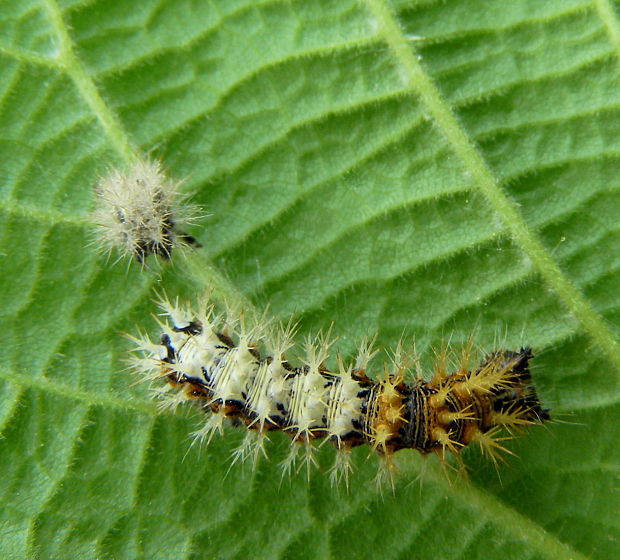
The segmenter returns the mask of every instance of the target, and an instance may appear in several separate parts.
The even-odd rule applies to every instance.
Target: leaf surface
[[[0,557],[12,559],[414,558],[611,558],[620,554],[619,439],[620,213],[618,166],[620,155],[620,13],[610,0],[487,1],[342,1],[18,0],[0,3],[0,213],[0,316],[4,362],[0,379]],[[182,264],[160,268],[158,274],[108,262],[90,246],[91,185],[111,166],[124,166],[135,153],[155,154],[212,215],[191,233],[204,245],[200,258],[211,261],[233,288],[283,321],[296,316],[302,336],[333,324],[339,352],[351,357],[362,336],[378,332],[380,345],[393,348],[403,334],[414,337],[425,367],[432,361],[432,346],[449,337],[457,344],[474,331],[480,347],[532,345],[537,353],[534,375],[543,400],[559,421],[506,444],[517,455],[496,470],[473,451],[465,454],[470,480],[450,483],[434,461],[401,451],[396,492],[380,496],[372,487],[377,462],[358,449],[350,492],[332,490],[324,472],[281,482],[278,467],[290,443],[277,433],[257,472],[228,467],[228,456],[243,435],[233,430],[206,449],[189,448],[188,435],[201,419],[196,413],[158,414],[145,386],[136,386],[120,361],[128,343],[118,333],[152,329],[153,288],[191,300],[197,284],[184,278]],[[325,471],[332,457],[326,445],[319,455]]]

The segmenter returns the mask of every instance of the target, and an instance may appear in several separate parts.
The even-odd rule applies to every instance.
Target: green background
[[[0,370],[0,553],[2,559],[426,558],[605,559],[620,556],[619,435],[620,217],[620,7],[609,0],[410,1],[246,0],[3,0],[0,4],[0,329],[3,366]],[[323,472],[281,481],[277,465],[288,449],[288,440],[277,433],[256,473],[235,466],[226,477],[229,453],[244,435],[231,430],[207,449],[187,448],[199,417],[190,411],[159,415],[144,386],[134,387],[120,360],[129,343],[117,334],[152,328],[153,287],[190,299],[198,293],[196,282],[183,281],[183,263],[154,272],[109,263],[89,245],[93,182],[111,166],[125,166],[134,154],[147,152],[161,158],[173,177],[180,178],[212,215],[192,231],[204,246],[201,253],[258,307],[282,319],[298,317],[302,335],[333,324],[340,352],[350,357],[363,334],[378,332],[380,344],[391,348],[405,331],[429,363],[432,345],[449,336],[458,343],[474,330],[480,346],[532,344],[537,354],[534,373],[543,401],[560,421],[507,444],[517,455],[497,472],[473,450],[465,452],[470,481],[449,483],[434,460],[423,461],[415,452],[399,452],[401,474],[394,494],[376,494],[372,484],[377,462],[358,449],[350,492],[333,490]],[[319,455],[325,471],[334,454],[326,446]]]

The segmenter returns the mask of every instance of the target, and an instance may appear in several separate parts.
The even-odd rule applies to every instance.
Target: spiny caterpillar
[[[435,452],[443,460],[447,452],[455,456],[460,465],[460,450],[475,442],[495,461],[501,451],[510,452],[501,445],[501,429],[515,430],[550,419],[548,411],[542,408],[532,383],[529,366],[532,353],[528,346],[517,351],[498,350],[489,354],[474,368],[469,364],[473,346],[471,339],[465,346],[453,370],[449,371],[450,356],[447,351],[439,352],[432,377],[429,381],[410,375],[407,359],[400,346],[388,364],[383,365],[384,375],[376,381],[366,376],[367,365],[376,353],[369,342],[362,343],[355,363],[346,365],[338,355],[334,371],[325,367],[331,344],[325,335],[306,340],[300,366],[293,366],[285,355],[293,348],[294,328],[249,327],[242,315],[231,311],[219,315],[208,300],[198,312],[163,299],[159,304],[169,321],[160,322],[161,334],[157,343],[146,337],[130,337],[136,345],[131,365],[148,381],[163,380],[168,382],[156,391],[164,407],[173,407],[192,400],[207,414],[206,424],[194,434],[200,440],[210,441],[216,431],[222,434],[225,421],[248,429],[243,444],[233,452],[233,462],[249,459],[255,464],[260,455],[266,455],[264,445],[268,431],[284,431],[293,441],[289,455],[282,465],[285,473],[294,470],[300,449],[306,466],[316,465],[314,440],[325,438],[337,449],[336,460],[330,472],[333,482],[348,478],[351,468],[350,449],[366,444],[383,459],[378,479],[393,478],[393,453],[410,447],[424,454]]]
[[[197,218],[197,207],[186,203],[186,197],[179,192],[180,183],[167,178],[157,160],[137,159],[126,173],[114,169],[93,187],[96,198],[96,208],[92,214],[92,220],[96,227],[96,241],[103,251],[109,253],[116,249],[122,257],[127,256],[142,264],[151,253],[169,260],[173,248],[179,246],[199,246],[194,238],[178,229],[180,225],[186,225]]]

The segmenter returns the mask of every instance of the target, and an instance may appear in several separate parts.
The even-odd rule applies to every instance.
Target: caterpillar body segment
[[[326,369],[331,344],[323,336],[307,343],[299,366],[292,365],[285,356],[292,347],[291,328],[268,337],[265,329],[246,330],[242,321],[217,315],[209,303],[199,314],[164,300],[161,304],[167,319],[161,322],[162,331],[157,342],[144,337],[136,340],[135,368],[147,379],[165,381],[156,393],[164,406],[176,406],[189,400],[200,406],[207,416],[205,423],[196,433],[196,437],[208,441],[228,423],[249,430],[244,442],[234,453],[234,461],[255,461],[265,453],[265,436],[272,431],[282,431],[292,439],[291,451],[283,465],[284,472],[295,470],[299,459],[309,468],[316,463],[313,452],[315,439],[329,442],[337,451],[336,461],[330,472],[333,481],[347,480],[351,469],[349,451],[356,446],[366,445],[385,460],[384,466],[391,478],[393,470],[392,455],[402,449],[415,449],[423,454],[436,453],[443,459],[448,452],[459,459],[460,450],[474,443],[495,461],[505,448],[501,445],[503,428],[513,431],[551,419],[548,411],[541,406],[530,373],[531,348],[526,347],[515,350],[500,349],[490,353],[476,365],[470,366],[471,344],[465,346],[454,370],[450,370],[446,356],[440,357],[430,381],[410,373],[399,358],[384,366],[384,373],[375,381],[367,375],[366,367],[375,354],[368,343],[363,344],[355,364],[346,364],[338,357],[335,370]]]

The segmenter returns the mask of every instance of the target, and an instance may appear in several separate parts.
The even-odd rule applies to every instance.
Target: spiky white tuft
[[[114,168],[93,187],[97,206],[90,217],[95,226],[95,241],[103,252],[110,253],[117,251],[121,258],[130,257],[142,264],[151,253],[169,259],[174,247],[199,246],[194,238],[178,229],[198,219],[199,208],[187,202],[187,197],[179,192],[180,182],[174,181],[166,176],[159,161],[150,159],[137,159],[125,173]]]

